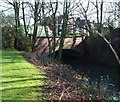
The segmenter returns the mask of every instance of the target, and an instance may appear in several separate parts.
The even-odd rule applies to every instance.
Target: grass
[[[2,91],[2,100],[40,100],[44,98],[43,96],[42,89],[42,88],[45,84],[46,75],[39,69],[38,69],[33,65],[27,62],[21,54],[21,52],[15,51],[2,51],[2,83],[1,82],[0,84],[2,84],[2,87],[0,90]]]

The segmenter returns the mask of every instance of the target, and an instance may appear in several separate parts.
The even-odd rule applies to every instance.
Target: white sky
[[[0,0],[0,12],[2,10],[6,10],[6,8],[10,8],[11,6],[4,3],[5,2],[2,2],[6,0]],[[102,0],[105,2],[119,2],[120,0]],[[106,10],[110,9],[109,5],[107,8],[104,3],[104,10]],[[9,10],[4,13],[8,14],[12,13],[12,10]],[[85,1],[83,6],[85,6],[87,3],[86,4],[87,0],[82,0],[80,1]],[[25,1],[30,1],[32,4],[34,0],[22,0]],[[69,0],[67,1],[71,1],[76,2],[80,0]],[[91,14],[91,15],[94,20],[95,15],[96,14]],[[95,2],[97,0],[88,0],[91,2]],[[63,2],[65,0],[59,0],[57,1]],[[62,7],[59,8],[61,11],[62,14]],[[104,14],[105,18],[106,17],[108,16]],[[53,2],[57,0],[51,0]],[[47,1],[51,1],[49,0],[44,0]],[[13,1],[11,0],[10,0],[8,1]],[[97,1],[102,1],[100,0],[99,0]],[[28,12],[27,12],[28,14],[30,13]],[[32,19],[31,22],[33,22]],[[91,6],[91,8],[92,8],[92,7]],[[90,12],[89,11],[89,13],[90,13]]]
[[[0,12],[1,10],[5,9],[5,6],[6,8],[10,6],[3,2],[5,2],[5,0],[0,0]],[[104,2],[120,2],[120,0],[103,0]],[[22,1],[26,1],[26,2],[29,1],[29,2],[33,3],[35,0],[22,0]],[[81,1],[86,1],[87,2],[87,1],[90,1],[90,2],[95,2],[96,0],[81,0]],[[68,1],[74,1],[74,2],[78,2],[79,0],[68,0]],[[64,0],[58,0],[58,1],[63,2]],[[56,0],[51,0],[52,2],[55,2]],[[45,0],[47,2],[47,1],[50,1],[50,0]],[[9,1],[12,1],[12,0],[9,0]],[[101,0],[98,0],[98,1],[101,1]],[[37,1],[37,0],[36,0]]]

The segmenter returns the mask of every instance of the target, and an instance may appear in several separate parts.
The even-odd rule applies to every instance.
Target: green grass
[[[21,54],[21,52],[15,51],[3,51],[2,54],[2,83],[2,88],[0,89],[2,92],[2,100],[41,100],[43,97],[42,88],[45,84],[46,75],[39,69],[38,69],[33,65],[27,62]]]

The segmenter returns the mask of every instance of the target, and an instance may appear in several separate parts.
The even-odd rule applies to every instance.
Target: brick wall
[[[48,47],[48,39],[45,37],[39,37],[41,38],[37,38],[35,46],[35,51],[42,52],[40,53],[48,52],[49,48]],[[67,37],[66,39],[65,37],[64,45],[64,49],[69,49],[76,46],[77,45],[82,41],[82,37],[76,37],[76,39],[75,39],[72,37]],[[56,39],[56,50],[58,50],[60,41],[60,39],[58,36]],[[53,41],[52,38],[50,38],[51,42],[51,48],[53,44],[52,45]]]

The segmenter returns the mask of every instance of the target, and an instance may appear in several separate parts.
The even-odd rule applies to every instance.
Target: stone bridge
[[[38,37],[35,44],[35,49],[33,50],[39,52],[44,53],[49,51],[48,44],[48,38],[46,37]],[[65,37],[64,44],[63,50],[64,49],[69,49],[74,47],[78,45],[84,38],[85,37],[79,37],[81,36],[77,37]],[[58,50],[60,41],[60,37],[56,37],[56,50]],[[51,48],[53,45],[53,41],[52,37],[49,37],[51,44]]]

